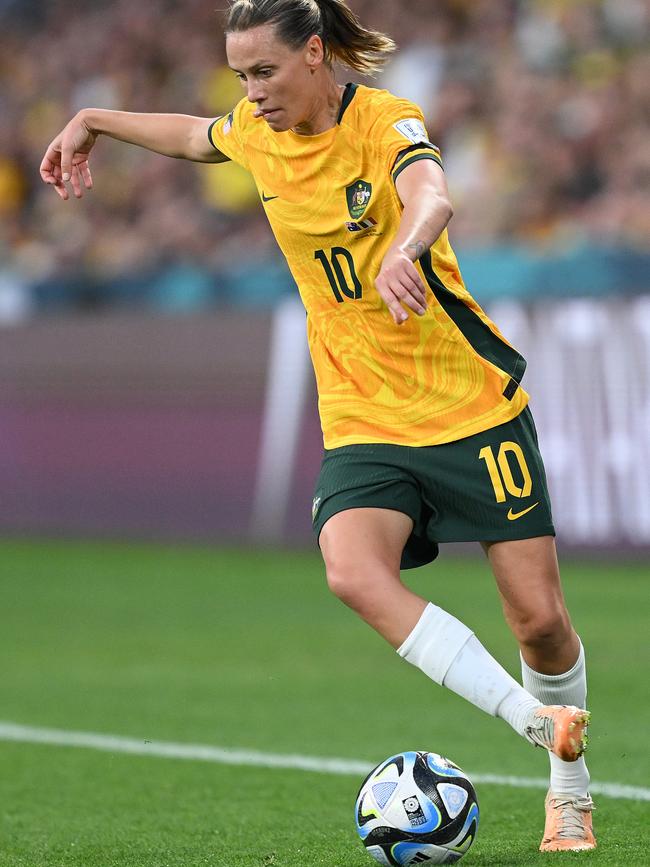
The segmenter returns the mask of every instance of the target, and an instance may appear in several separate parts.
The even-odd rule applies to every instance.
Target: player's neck
[[[314,91],[314,96],[308,118],[294,127],[294,132],[301,135],[310,136],[316,135],[331,129],[336,125],[339,115],[345,87],[338,85],[330,72],[324,72],[321,81]]]

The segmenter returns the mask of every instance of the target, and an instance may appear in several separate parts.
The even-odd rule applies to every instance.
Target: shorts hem
[[[469,542],[489,542],[512,541],[522,540],[548,536],[556,537],[556,532],[553,525],[547,525],[546,527],[530,528],[532,529],[511,532],[507,534],[497,531],[484,532],[471,535],[467,534],[453,535],[453,537],[439,537],[429,536],[429,538],[439,544]]]
[[[400,508],[397,504],[387,505],[379,505],[375,504],[371,505],[364,504],[354,505],[343,504],[340,508],[333,508],[331,511],[323,510],[324,518],[319,515],[318,521],[314,523],[313,528],[317,543],[320,549],[320,536],[325,525],[332,517],[343,512],[367,508],[380,509],[397,512],[407,515],[413,522],[415,527],[417,516],[409,512],[404,508]]]

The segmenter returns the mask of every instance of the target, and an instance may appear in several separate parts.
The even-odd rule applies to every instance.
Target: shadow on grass
[[[508,845],[507,855],[500,846],[498,850],[488,851],[476,851],[468,855],[467,867],[488,867],[488,865],[499,865],[499,867],[510,867],[510,865],[524,865],[535,861],[538,854],[535,850],[531,850],[530,844],[526,843]]]

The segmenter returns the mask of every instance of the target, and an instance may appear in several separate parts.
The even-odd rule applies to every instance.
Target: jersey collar
[[[340,124],[344,114],[354,97],[358,87],[358,84],[350,82],[346,84],[345,90],[343,96],[340,109],[336,123]]]

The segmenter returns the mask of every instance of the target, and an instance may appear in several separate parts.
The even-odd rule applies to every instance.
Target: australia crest
[[[372,193],[372,184],[363,180],[358,180],[346,188],[346,194],[349,213],[353,220],[357,221],[363,216],[368,206]]]

